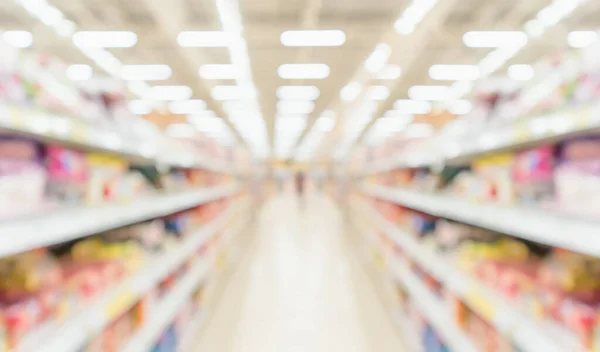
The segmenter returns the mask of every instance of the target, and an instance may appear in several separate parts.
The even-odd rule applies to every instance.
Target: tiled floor
[[[230,282],[198,339],[197,352],[404,352],[398,332],[391,322],[365,273],[351,253],[343,233],[340,215],[333,203],[324,197],[314,196],[309,197],[304,211],[300,211],[296,198],[290,195],[282,195],[267,203],[261,213],[256,241]]]

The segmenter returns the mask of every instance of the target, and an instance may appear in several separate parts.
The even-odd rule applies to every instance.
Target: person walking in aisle
[[[304,184],[305,180],[304,177],[304,172],[300,171],[296,173],[296,189],[298,193],[299,205],[299,206],[303,210],[305,201],[304,196]]]

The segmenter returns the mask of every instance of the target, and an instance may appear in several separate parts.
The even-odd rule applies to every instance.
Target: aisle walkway
[[[315,196],[309,198],[306,211],[299,211],[295,196],[288,195],[276,198],[267,203],[261,212],[255,245],[240,264],[241,268],[233,277],[199,339],[197,352],[399,352],[403,351],[397,330],[393,326],[365,273],[351,254],[343,236],[340,215],[334,205],[326,198]]]

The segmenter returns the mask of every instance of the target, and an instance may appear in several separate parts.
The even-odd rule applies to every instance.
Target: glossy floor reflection
[[[261,212],[256,240],[230,282],[198,339],[198,352],[371,352],[403,352],[399,334],[391,322],[365,273],[351,252],[342,230],[341,216],[333,203],[324,197],[314,195],[307,198],[302,211],[296,198],[291,195],[283,195],[269,201]]]

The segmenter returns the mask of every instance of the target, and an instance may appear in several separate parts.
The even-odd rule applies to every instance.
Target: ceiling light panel
[[[136,81],[155,81],[166,80],[172,77],[172,69],[167,65],[124,65],[121,69],[121,77],[123,80]]]
[[[438,0],[421,0],[419,1],[412,1],[409,7],[404,10],[400,18],[396,21],[394,26],[396,31],[400,34],[404,35],[408,35],[414,32],[417,26],[423,19],[432,8],[434,7]]]
[[[179,123],[177,124],[172,124],[168,125],[166,132],[170,137],[177,138],[193,138],[197,135],[197,131],[192,125],[183,123]]]
[[[216,100],[239,100],[243,98],[242,90],[237,86],[216,86],[212,88],[211,93],[212,98]]]
[[[450,96],[450,91],[449,87],[445,86],[414,86],[408,89],[408,97],[414,100],[435,101],[442,101],[447,100]]]
[[[280,38],[283,45],[290,47],[325,47],[340,46],[344,44],[346,40],[345,32],[341,30],[290,30],[282,33]]]
[[[507,71],[508,75],[512,80],[521,81],[526,81],[531,80],[534,76],[534,71],[533,66],[521,64],[516,65],[512,65],[508,67]]]
[[[574,48],[584,48],[592,44],[598,40],[598,33],[594,31],[574,31],[569,33],[567,37],[567,41],[570,46]]]
[[[73,42],[77,47],[104,48],[129,48],[137,45],[138,37],[136,33],[129,31],[81,31],[75,33],[72,38]]]
[[[68,78],[73,81],[82,81],[91,79],[93,75],[93,69],[90,65],[80,64],[74,64],[76,65],[71,65],[67,68],[66,73]]]
[[[149,114],[151,113],[153,109],[150,103],[146,101],[142,100],[131,100],[128,104],[128,108],[130,112],[136,115],[144,115]]]
[[[460,80],[467,81],[472,81],[476,80],[480,77],[480,73],[478,65],[434,65],[429,68],[429,75],[432,79],[436,80],[447,81],[456,81]]]
[[[318,87],[314,86],[280,86],[277,90],[277,97],[281,100],[313,100],[317,99],[320,95],[320,91]]]
[[[17,48],[26,48],[30,47],[33,43],[33,36],[31,32],[20,30],[11,30],[2,32],[2,39],[10,45]]]
[[[187,86],[152,86],[150,93],[153,100],[165,101],[169,101],[184,100],[190,99],[193,93],[191,88]]]
[[[234,65],[228,64],[209,64],[205,65],[202,65],[199,70],[199,77],[206,79],[222,79],[220,80],[237,79],[238,77],[238,73]]]
[[[178,34],[177,41],[181,47],[227,47],[232,44],[236,37],[233,33],[222,31],[183,31]]]
[[[427,114],[431,112],[432,108],[432,104],[428,101],[424,101],[404,99],[399,99],[394,104],[394,111],[400,114]]]
[[[528,40],[527,34],[521,31],[472,31],[464,33],[463,37],[463,42],[467,47],[478,48],[494,48],[517,47],[521,47],[527,44]]]
[[[449,103],[448,110],[451,113],[455,115],[464,115],[468,114],[472,111],[473,107],[471,102],[468,100],[457,100]]]
[[[282,115],[291,114],[309,114],[313,112],[315,106],[314,102],[310,101],[279,101],[277,104],[277,112]]]
[[[287,79],[323,79],[328,77],[330,73],[330,69],[328,65],[324,64],[285,64],[278,67],[278,74],[280,78]]]
[[[192,99],[194,100],[189,100],[173,101],[168,104],[168,108],[171,113],[176,114],[200,114],[204,112],[207,106],[207,105],[203,100],[197,99]]]
[[[318,118],[315,124],[315,128],[319,131],[326,132],[330,131],[334,129],[336,123],[335,119],[333,119],[325,117],[322,117]]]

